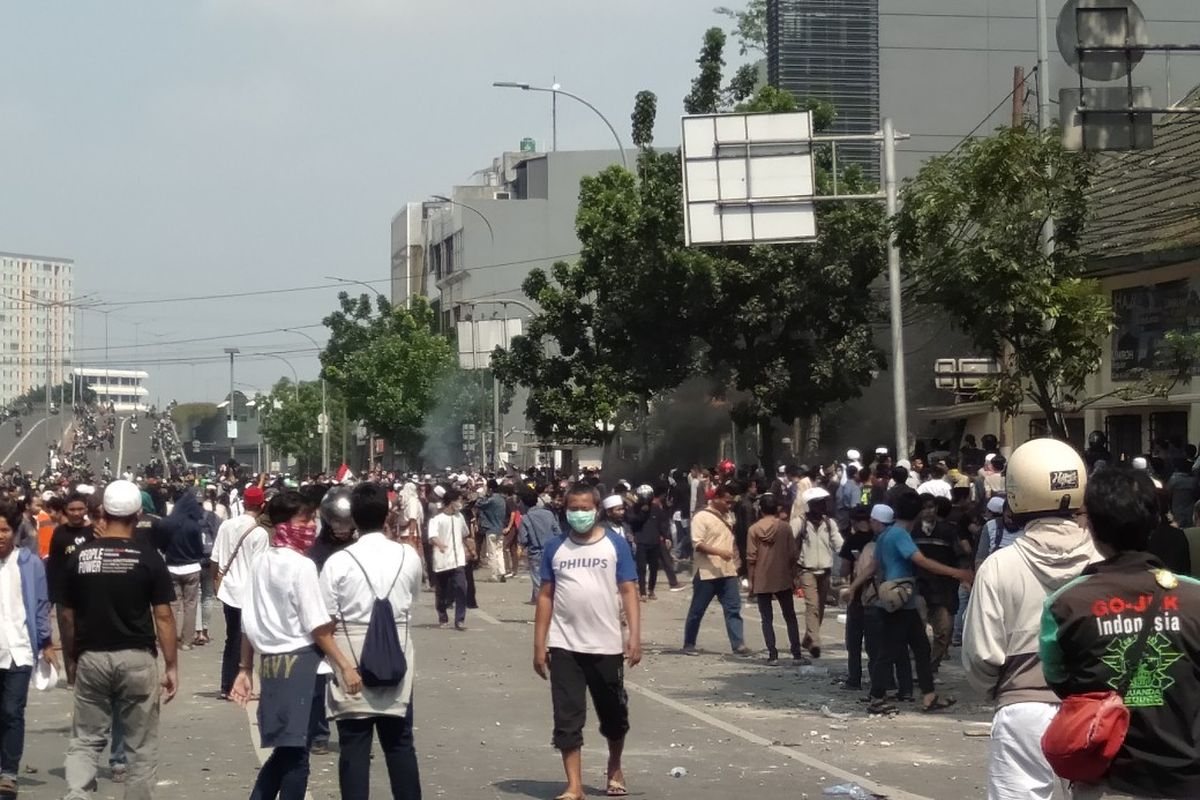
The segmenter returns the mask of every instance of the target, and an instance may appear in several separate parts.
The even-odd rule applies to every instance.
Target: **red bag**
[[[1042,737],[1041,745],[1048,762],[1058,776],[1071,781],[1089,784],[1099,783],[1104,777],[1124,742],[1130,724],[1130,713],[1119,693],[1110,691],[1078,694],[1066,698]]]
[[[1041,742],[1042,751],[1051,767],[1059,777],[1073,782],[1096,784],[1102,781],[1123,744],[1130,725],[1130,712],[1123,700],[1135,675],[1153,626],[1153,620],[1158,611],[1163,590],[1156,586],[1155,595],[1142,615],[1142,629],[1126,660],[1126,670],[1117,691],[1082,693],[1066,697],[1044,733]]]

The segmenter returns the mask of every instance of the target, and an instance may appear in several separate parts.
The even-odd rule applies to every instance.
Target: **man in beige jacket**
[[[791,527],[799,545],[800,585],[804,593],[806,630],[803,645],[814,659],[821,656],[820,628],[823,623],[825,600],[830,590],[834,560],[841,549],[843,540],[835,522],[828,514],[829,494],[823,487],[812,487],[801,495],[807,509],[804,515],[792,520]]]
[[[730,510],[735,498],[730,484],[718,484],[706,507],[696,512],[691,521],[691,532],[695,550],[694,559],[693,595],[685,624],[683,652],[690,655],[697,655],[696,643],[702,619],[712,601],[719,598],[722,608],[731,649],[737,655],[750,655],[751,649],[745,645],[738,574],[738,559],[734,540]]]

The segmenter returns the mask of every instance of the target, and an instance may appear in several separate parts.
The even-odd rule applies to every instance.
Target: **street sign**
[[[686,245],[708,245],[799,242],[816,238],[815,191],[812,146],[812,112],[694,115],[682,117],[682,162]]]
[[[490,367],[492,354],[497,347],[507,350],[513,338],[522,334],[522,321],[519,317],[510,319],[486,319],[461,321],[456,324],[457,342],[460,367],[464,369],[481,369]]]
[[[201,442],[197,439],[193,439],[191,443],[191,448],[194,453],[199,451],[201,446]]]
[[[227,420],[227,438],[232,439],[236,439],[238,435],[238,424],[236,420]]]

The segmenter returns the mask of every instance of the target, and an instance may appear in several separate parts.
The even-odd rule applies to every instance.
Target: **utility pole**
[[[1024,124],[1024,111],[1025,93],[1024,89],[1025,79],[1024,67],[1017,65],[1014,69],[1012,101],[1012,120],[1011,125],[1014,129],[1019,128]]]
[[[891,366],[894,400],[894,415],[896,434],[896,458],[902,458],[908,455],[908,437],[905,362],[904,358],[900,254],[894,229],[889,233],[887,253],[892,356]],[[898,187],[896,174],[895,153],[896,138],[893,120],[888,118],[883,121],[883,155],[885,179],[886,210],[889,221],[894,220],[898,212]]]
[[[227,347],[223,351],[228,354],[230,359],[230,385],[227,412],[227,435],[229,439],[229,455],[231,460],[235,460],[235,442],[237,433],[235,411],[234,378],[234,370],[235,356],[241,351],[237,347]]]

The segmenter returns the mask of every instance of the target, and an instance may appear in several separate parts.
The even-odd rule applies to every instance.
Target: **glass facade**
[[[836,111],[836,119],[830,133],[870,134],[880,130],[879,29],[879,0],[768,0],[768,80],[772,85],[789,91],[801,100],[811,97],[831,102]],[[860,165],[872,180],[879,181],[879,144],[865,142],[837,145],[839,163],[849,161]]]

